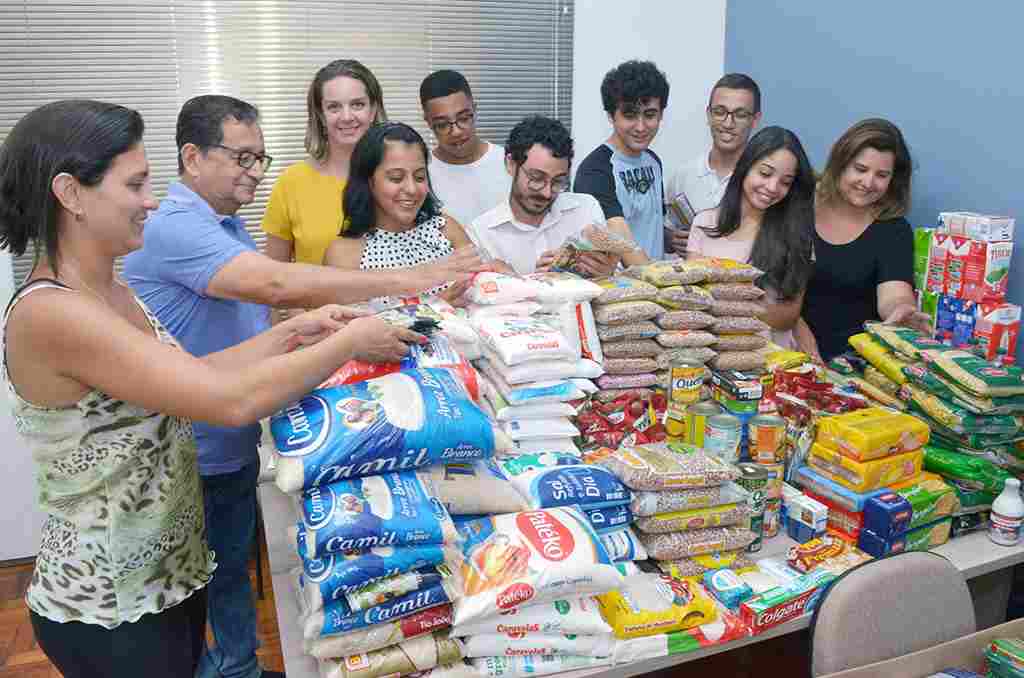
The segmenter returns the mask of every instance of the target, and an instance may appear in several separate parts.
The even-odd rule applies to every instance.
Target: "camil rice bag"
[[[455,604],[454,626],[458,627],[525,605],[549,602],[563,598],[601,593],[620,587],[623,583],[623,577],[613,563],[584,517],[575,508],[551,508],[490,517],[464,523],[462,528],[464,563],[462,569],[463,595]]]
[[[535,509],[578,505],[585,508],[598,508],[628,504],[631,498],[629,490],[609,471],[601,467],[585,464],[577,457],[568,454],[552,453],[524,454],[499,460],[499,465],[519,491]]]
[[[392,646],[407,640],[429,634],[434,631],[449,628],[452,620],[452,608],[451,603],[426,609],[409,616],[394,621],[378,624],[345,634],[336,634],[304,641],[305,648],[308,653],[317,659],[343,658]]]
[[[496,354],[504,365],[511,366],[534,360],[578,360],[580,355],[560,331],[547,322],[536,317],[493,317],[483,319],[477,326],[478,333],[484,345]]]
[[[310,613],[303,621],[303,637],[309,641],[319,637],[348,633],[407,617],[423,610],[450,603],[459,587],[453,579],[446,579],[364,610],[354,612],[349,609],[346,601],[339,600],[328,603],[320,610]]]
[[[496,448],[505,449],[510,445],[503,433],[497,433],[486,415],[472,401],[451,372],[443,369],[420,369],[397,373],[355,384],[316,390],[272,417],[270,425],[278,453],[276,483],[283,492],[291,492],[350,478],[416,468],[443,461],[463,461],[491,456]]]
[[[540,634],[563,634],[594,635],[611,633],[611,629],[601,615],[595,597],[581,597],[536,604],[525,605],[473,623],[461,625],[453,630],[453,636],[469,636],[479,634],[501,634],[513,637],[523,637]]]
[[[399,472],[340,481],[306,490],[302,503],[305,532],[304,556],[314,558],[330,553],[368,549],[377,547],[451,543],[457,534],[443,505],[426,487],[416,472]]]

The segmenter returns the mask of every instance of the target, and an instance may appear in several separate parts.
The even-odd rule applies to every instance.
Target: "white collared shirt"
[[[534,272],[537,261],[544,252],[558,248],[570,236],[578,235],[589,224],[607,224],[602,208],[593,195],[565,192],[559,194],[539,226],[524,224],[515,220],[507,197],[502,203],[473,221],[467,229],[470,238],[491,256],[508,264],[520,275]]]
[[[686,195],[695,213],[718,207],[732,174],[722,177],[709,165],[710,147],[700,155],[692,159],[677,170],[669,180],[666,192],[666,199],[671,201],[682,192]]]

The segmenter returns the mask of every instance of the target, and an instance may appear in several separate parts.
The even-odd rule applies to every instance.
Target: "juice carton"
[[[928,291],[940,294],[946,293],[946,286],[948,255],[948,249],[951,243],[951,236],[947,233],[936,231],[932,233],[926,272],[925,287]]]
[[[1005,303],[983,303],[977,307],[974,333],[978,351],[987,360],[1004,364],[1014,364],[1016,347],[1021,324],[1021,307],[1013,304]]]
[[[965,260],[963,286],[961,298],[978,302],[987,301],[1003,301],[1006,296],[1009,278],[1008,274],[1013,251],[1013,242],[998,242],[992,243],[975,240],[968,240],[969,245]]]
[[[965,235],[972,239],[991,243],[1012,241],[1015,224],[1015,218],[987,215],[972,215],[966,217],[964,227]]]
[[[962,211],[956,211],[952,212],[940,212],[938,222],[938,231],[951,235],[966,236],[966,222],[968,217],[973,216],[979,216],[974,213]]]

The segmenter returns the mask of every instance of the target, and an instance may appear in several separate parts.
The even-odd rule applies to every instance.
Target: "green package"
[[[870,321],[864,323],[864,330],[877,341],[896,354],[898,358],[911,362],[919,360],[921,350],[944,351],[953,349],[936,339],[929,337],[914,329]]]
[[[1024,395],[1024,369],[1010,365],[994,365],[980,357],[964,350],[953,349],[944,351],[922,350],[920,354],[923,360],[940,375],[956,383],[974,395],[986,397]]]
[[[917,291],[918,297],[918,309],[929,317],[929,326],[931,334],[934,335],[936,331],[938,314],[939,301],[942,295],[920,288]]]
[[[978,415],[959,405],[955,401],[930,393],[915,384],[907,383],[902,388],[901,396],[957,434],[975,434],[1013,438],[1019,435],[1022,427],[1018,417],[1007,415]]]
[[[913,229],[913,277],[915,290],[925,290],[926,284],[926,277],[933,229],[922,227],[917,227]]]
[[[925,446],[924,465],[926,470],[956,481],[963,487],[970,489],[976,489],[997,494],[1002,491],[1006,479],[1013,475],[986,460],[940,448],[930,444]]]
[[[989,509],[999,493],[965,487],[960,482],[950,480],[950,484],[953,488],[959,502],[962,511]]]
[[[911,399],[908,403],[907,413],[912,415],[923,421],[930,427],[933,436],[938,436],[957,443],[957,445],[977,449],[983,449],[1011,444],[1021,439],[1020,433],[1003,434],[962,433],[952,430],[926,412]]]
[[[895,490],[896,494],[900,495],[910,503],[913,509],[911,521],[907,529],[912,529],[951,515],[959,510],[959,502],[953,488],[940,479],[932,477],[924,479],[910,486]]]
[[[947,542],[952,523],[952,517],[946,518],[909,530],[901,536],[905,541],[904,552],[915,551],[926,551]]]
[[[938,397],[953,402],[975,414],[984,415],[1005,415],[1024,414],[1024,396],[1011,396],[986,398],[974,395],[951,381],[929,369],[924,364],[916,363],[902,368],[909,381]]]

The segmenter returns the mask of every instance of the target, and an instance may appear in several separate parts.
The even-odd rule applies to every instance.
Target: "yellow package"
[[[767,348],[768,352],[765,363],[765,369],[769,371],[776,369],[791,369],[809,361],[809,356],[805,353],[797,351],[782,349],[774,344],[770,344]]]
[[[654,561],[661,571],[674,577],[691,579],[699,583],[705,572],[718,569],[727,568],[739,574],[757,570],[757,564],[744,548],[739,550],[715,552],[671,561]]]
[[[642,573],[630,577],[622,588],[596,597],[603,616],[612,627],[615,636],[621,640],[685,630],[714,621],[718,615],[715,604],[698,584],[663,574]]]
[[[912,416],[878,407],[872,407],[821,418],[818,424],[816,443],[825,449],[840,453],[854,460],[863,462],[893,454],[904,453],[918,449],[929,442],[930,430],[927,424]]]
[[[643,532],[655,534],[707,528],[711,527],[737,525],[749,522],[750,514],[747,502],[738,502],[709,507],[703,507],[674,512],[635,518],[635,526]]]
[[[921,449],[913,451],[864,462],[857,461],[814,443],[808,460],[809,464],[814,470],[825,473],[828,478],[856,492],[863,493],[913,478],[922,471],[925,450]]]
[[[909,363],[899,359],[882,345],[866,333],[860,333],[850,337],[848,342],[859,354],[891,380],[901,385],[907,382],[907,378],[902,371]]]

